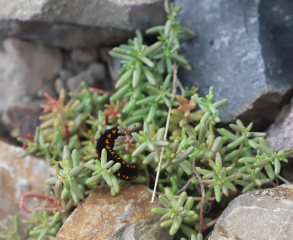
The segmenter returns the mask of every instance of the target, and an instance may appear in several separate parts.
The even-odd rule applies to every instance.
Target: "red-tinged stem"
[[[106,124],[107,126],[107,121],[106,116],[103,116],[102,127],[102,132],[106,131],[105,130]]]
[[[56,208],[51,207],[53,208],[51,208],[47,207],[49,208],[45,207],[39,207],[34,209],[33,208],[32,212],[41,211],[53,212],[54,213],[58,211],[58,209]]]
[[[106,94],[113,95],[113,93],[111,92],[100,89],[94,88],[89,88],[90,92],[95,92],[101,94]],[[86,93],[86,91],[84,88],[82,91],[81,89],[81,93]]]
[[[70,140],[70,134],[67,124],[66,125],[65,120],[62,113],[62,120],[65,130],[66,143],[68,144]]]
[[[46,209],[41,207],[35,209],[31,211],[26,209],[26,207],[24,205],[24,200],[27,198],[35,197],[39,199],[44,200],[49,203],[52,207],[52,208],[56,209],[57,206],[60,205],[60,200],[56,201],[55,201],[52,199],[43,195],[38,194],[34,193],[29,193],[22,195],[19,201],[20,207],[23,211],[27,213],[31,213],[40,209]],[[51,212],[51,209],[50,210]]]
[[[204,225],[203,230],[204,231],[211,227],[215,225],[219,218],[217,218],[208,223]]]
[[[34,138],[31,134],[27,134],[22,137],[25,139],[27,139],[33,142],[34,142]],[[29,146],[25,143],[24,144],[23,142],[22,147],[25,151],[28,147]]]
[[[63,210],[64,212],[68,210],[70,210],[68,209],[72,206],[73,202],[72,198],[70,198],[70,199],[67,203],[64,209]]]

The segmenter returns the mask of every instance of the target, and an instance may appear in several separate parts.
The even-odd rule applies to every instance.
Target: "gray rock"
[[[96,62],[98,56],[97,52],[97,48],[76,48],[72,50],[70,54],[70,58],[66,63],[67,68],[71,69],[76,73],[78,73],[86,69],[91,63]]]
[[[71,70],[66,69],[62,69],[59,73],[60,78],[63,80],[67,80],[73,76],[74,75],[73,72],[69,71]]]
[[[89,67],[89,68],[84,71],[81,72],[77,75],[71,78],[67,81],[67,86],[70,91],[76,91],[79,89],[81,81],[82,82],[83,81],[87,83],[89,87],[97,87],[99,83],[100,82],[104,80],[106,75],[106,70],[104,65],[99,63],[92,63]]]
[[[182,25],[191,28],[197,34],[197,38],[183,42],[181,51],[189,61],[192,66],[192,72],[182,70],[180,79],[184,80],[184,84],[190,86],[194,85],[199,87],[200,95],[206,95],[210,86],[214,86],[216,100],[226,97],[229,98],[229,103],[220,110],[223,122],[229,122],[239,117],[246,123],[253,121],[259,129],[263,129],[273,121],[284,102],[289,100],[288,96],[293,84],[293,73],[292,69],[293,51],[292,38],[293,24],[293,4],[292,0],[268,1],[263,0],[257,1],[225,1],[187,0],[183,1],[175,0],[175,5],[181,5],[182,9],[178,19]]]
[[[118,0],[74,0],[70,1],[66,0],[23,1],[18,0],[8,1],[1,1],[0,16],[0,39],[8,36],[37,41],[61,47],[69,48],[93,46],[101,43],[108,44],[116,43],[133,35],[132,31],[138,28],[144,30],[157,24],[163,24],[165,21],[165,17],[163,5],[163,0],[141,0],[137,1],[129,0],[122,1]]]
[[[122,66],[121,61],[121,60],[116,58],[112,58],[109,54],[109,51],[113,50],[110,48],[103,48],[101,49],[100,50],[100,56],[102,61],[107,63],[109,71],[112,81],[116,81],[119,79],[119,75],[118,73]],[[110,89],[112,88],[107,88]]]
[[[55,86],[55,90],[59,95],[61,91],[63,89],[65,89],[65,87],[64,80],[63,80],[59,78],[58,77],[55,81],[54,86]]]
[[[37,91],[36,96],[39,98],[44,98],[44,93],[48,93],[50,95],[54,98],[58,97],[57,96],[53,83],[50,80],[50,82],[43,84],[44,85],[40,87]]]
[[[266,131],[267,135],[266,140],[268,142],[269,146],[274,148],[276,151],[280,151],[281,149],[286,148],[288,147],[293,148],[293,99],[292,99],[290,104],[285,106],[276,120]]]
[[[4,51],[0,53],[0,94],[1,98],[0,105],[0,112],[1,112],[14,102],[18,102],[27,97],[32,98],[36,96],[39,89],[49,84],[53,85],[54,79],[62,67],[62,57],[60,51],[54,48],[46,47],[42,45],[13,39],[8,39],[3,42]]]
[[[95,48],[76,48],[71,51],[71,57],[74,63],[79,64],[85,64],[87,65],[91,63],[96,61],[97,59],[97,49]]]
[[[274,148],[276,152],[280,151],[281,149],[288,148],[293,148],[293,98],[289,104],[284,106],[274,123],[266,130],[267,135],[266,140],[269,146]],[[287,163],[282,162],[282,170],[281,175],[288,181],[293,183],[293,155],[289,158],[289,162]]]
[[[258,240],[262,239],[281,240],[291,240],[293,235],[293,185],[283,185],[276,188],[265,189],[261,190],[256,190],[240,195],[238,198],[234,199],[224,211],[217,222],[211,235],[208,240],[234,240],[238,239],[245,240]]]

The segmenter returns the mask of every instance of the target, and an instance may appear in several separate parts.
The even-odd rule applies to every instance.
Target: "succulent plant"
[[[50,175],[45,183],[52,186],[51,196],[41,196],[31,193],[23,195],[20,201],[27,197],[37,197],[48,204],[32,211],[33,221],[29,222],[25,237],[19,237],[17,216],[11,217],[16,229],[12,230],[1,225],[5,230],[2,234],[7,239],[27,239],[28,234],[40,238],[53,239],[58,230],[77,204],[91,193],[96,186],[109,185],[113,196],[119,193],[119,180],[115,175],[122,165],[111,160],[104,149],[98,159],[96,151],[97,141],[105,131],[118,127],[120,136],[116,139],[112,151],[116,151],[127,162],[137,163],[139,170],[138,177],[130,182],[150,185],[151,179],[155,181],[153,196],[157,193],[164,208],[154,208],[151,212],[161,215],[161,227],[170,228],[169,233],[178,237],[201,240],[205,231],[215,224],[217,220],[204,216],[208,206],[215,200],[226,206],[233,197],[243,192],[272,183],[276,177],[286,182],[280,175],[281,161],[288,162],[287,158],[293,154],[293,148],[285,148],[278,152],[269,146],[264,138],[266,134],[252,131],[253,123],[245,127],[241,120],[229,125],[231,129],[217,128],[216,124],[221,122],[220,113],[221,107],[229,101],[225,97],[215,102],[214,89],[210,88],[208,95],[204,98],[197,94],[197,87],[183,88],[177,76],[178,66],[190,71],[191,67],[183,55],[178,54],[181,40],[190,38],[195,36],[194,32],[180,25],[176,18],[180,8],[165,0],[165,7],[167,18],[165,25],[152,27],[145,32],[149,34],[158,34],[158,40],[150,46],[144,43],[142,33],[138,30],[134,39],[110,51],[110,55],[121,60],[122,67],[119,72],[120,77],[116,84],[117,91],[112,94],[101,89],[89,88],[86,83],[82,83],[83,90],[78,93],[69,93],[70,98],[67,102],[65,90],[61,92],[58,100],[54,100],[49,94],[44,94],[49,103],[43,105],[45,114],[40,119],[44,122],[36,129],[34,138],[28,136],[17,139],[24,144],[25,151],[20,157],[32,154],[45,157]],[[21,202],[22,209],[29,213],[26,209]]]
[[[28,233],[32,236],[38,236],[38,240],[41,240],[45,238],[52,240],[56,237],[55,236],[62,225],[62,218],[60,212],[56,212],[53,216],[44,211],[40,211],[40,212],[32,212],[33,220],[27,221],[26,222],[34,226],[30,232]]]
[[[13,225],[13,229],[10,228],[0,221],[0,227],[5,230],[1,232],[0,235],[0,239],[15,240],[25,240],[29,238],[29,229],[26,229],[24,235],[25,236],[21,236],[20,226],[19,217],[16,215],[11,215],[10,218],[10,220]]]
[[[190,196],[186,202],[187,196],[186,192],[181,193],[177,201],[174,196],[170,190],[166,188],[165,193],[167,198],[161,195],[159,197],[160,202],[166,207],[164,208],[153,208],[152,211],[153,213],[163,215],[160,220],[161,220],[160,226],[163,228],[167,228],[171,227],[170,230],[170,235],[174,235],[180,228],[184,232],[184,222],[188,224],[193,223],[198,219],[198,215],[191,209],[194,203],[194,199]],[[194,231],[195,235],[197,233]]]
[[[115,163],[115,165],[113,160],[111,160],[107,161],[107,155],[106,148],[102,150],[101,158],[101,162],[98,160],[96,160],[96,165],[93,164],[95,160],[91,160],[84,164],[85,167],[93,171],[92,176],[93,177],[88,178],[86,182],[87,186],[88,185],[96,184],[100,179],[102,177],[105,181],[111,188],[111,194],[114,196],[119,193],[119,186],[118,179],[112,174],[115,173],[121,167],[121,163]]]

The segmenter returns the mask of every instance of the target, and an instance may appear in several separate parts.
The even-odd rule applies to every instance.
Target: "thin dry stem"
[[[190,178],[187,182],[177,193],[178,194],[179,194],[184,191],[191,185],[191,181],[197,179],[197,177],[193,177],[195,178]]]
[[[204,231],[211,227],[215,225],[219,218],[217,218],[204,225],[203,230]]]
[[[292,184],[284,178],[279,175],[276,175],[277,179],[278,178],[287,184]]]
[[[185,92],[184,88],[181,83],[179,79],[177,77],[178,88],[179,86],[182,96],[186,97],[185,96]]]
[[[146,167],[145,171],[146,179],[147,186],[149,189],[150,182],[150,178],[147,166]]]
[[[195,167],[196,162],[196,158],[193,158],[193,163],[192,165],[193,169],[193,173],[196,175],[200,182],[201,192],[201,201],[200,218],[200,222],[199,229],[198,233],[202,233],[203,229],[203,221],[204,209],[205,199],[205,195],[204,184],[202,179],[200,175],[197,171]]]
[[[153,194],[152,196],[151,203],[153,203],[157,186],[159,177],[162,160],[162,159],[164,152],[164,147],[162,147],[162,151],[161,151],[159,163],[157,172],[156,177]],[[177,70],[178,66],[176,65],[174,65],[173,68],[173,80],[172,91],[172,95],[175,96],[175,87],[177,79]],[[170,119],[170,115],[171,113],[172,107],[169,107],[168,112],[168,113],[165,130],[164,139],[166,139],[168,131]],[[173,100],[174,96],[172,99]]]

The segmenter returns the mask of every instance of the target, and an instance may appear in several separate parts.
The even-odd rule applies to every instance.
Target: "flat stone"
[[[211,235],[208,240],[257,240],[262,239],[285,240],[291,240],[293,235],[293,185],[282,185],[275,188],[264,189],[260,190],[254,190],[241,195],[232,201],[224,211],[217,222]]]
[[[230,102],[220,109],[220,115],[224,123],[233,121],[238,117],[246,123],[254,122],[257,130],[263,130],[275,119],[283,104],[289,100],[293,85],[293,73],[292,69],[293,53],[292,37],[293,25],[293,1],[288,0],[274,1],[245,1],[239,0],[233,1],[179,0],[175,0],[173,4],[183,6],[178,18],[182,25],[192,29],[198,36],[194,39],[183,42],[180,53],[184,54],[192,67],[192,71],[181,70],[179,76],[185,85],[199,87],[199,92],[201,96],[207,95],[210,86],[214,86],[215,100],[228,97]]]
[[[25,213],[19,206],[19,200],[22,195],[32,191],[37,194],[48,195],[49,187],[43,182],[50,176],[46,168],[46,164],[44,160],[29,156],[19,160],[18,156],[25,151],[19,147],[15,147],[0,140],[0,204],[0,219],[5,223],[10,224],[9,215],[18,215],[22,224],[23,220],[31,219],[29,214]],[[30,210],[40,206],[40,202],[35,198],[30,198],[30,200],[25,202],[25,206]]]
[[[123,240],[167,240],[174,238],[168,234],[169,230],[160,228],[160,216],[152,213],[151,210],[154,207],[162,207],[157,197],[152,205],[151,202],[152,191],[146,187],[141,185],[121,185],[120,192],[117,196],[113,197],[108,186],[99,187],[93,191],[91,195],[81,204],[76,209],[65,222],[54,240],[92,239],[90,240],[112,240],[116,239]]]
[[[48,0],[40,1],[36,0],[28,1],[14,0],[10,1],[1,2],[0,15],[0,38],[15,37],[23,39],[36,41],[60,47],[68,48],[94,46],[102,43],[107,44],[118,43],[133,35],[133,31],[138,28],[144,30],[155,25],[162,25],[165,21],[165,15],[163,5],[163,0],[139,0],[135,1],[131,0],[83,0],[85,1],[75,0],[68,1],[66,0]]]

